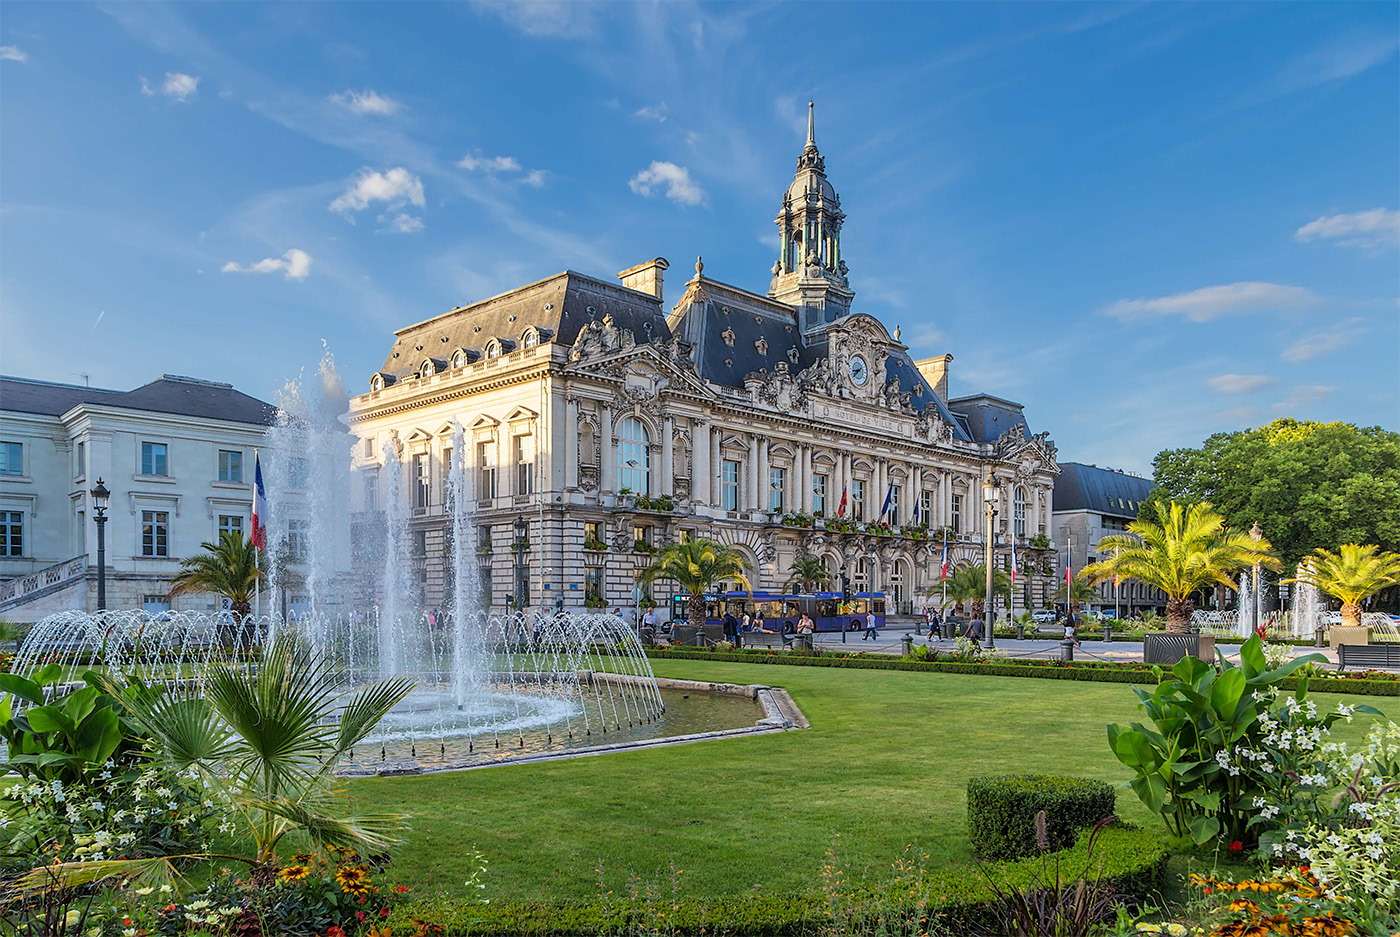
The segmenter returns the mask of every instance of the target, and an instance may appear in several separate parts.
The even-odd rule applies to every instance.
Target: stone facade
[[[1139,508],[1154,486],[1151,480],[1117,470],[1079,463],[1064,463],[1054,489],[1053,539],[1076,574],[1086,565],[1099,559],[1099,543],[1106,535],[1126,533],[1127,525],[1137,519]],[[1167,597],[1161,590],[1129,579],[1115,588],[1110,580],[1095,586],[1098,596],[1092,610],[1111,613],[1116,610],[1125,618],[1147,609],[1164,613]]]
[[[100,476],[111,493],[106,523],[107,607],[160,609],[181,559],[199,551],[203,542],[217,540],[221,527],[249,533],[253,457],[275,415],[275,409],[224,384],[168,375],[128,392],[10,378],[0,379],[0,444],[9,447],[0,483],[0,511],[7,526],[4,555],[0,557],[0,615],[29,622],[60,610],[96,608],[96,536],[90,492]],[[207,594],[176,598],[178,608],[214,609],[219,599]],[[9,536],[12,521],[18,525],[18,550]]]
[[[817,556],[855,591],[882,590],[902,612],[920,606],[939,580],[943,528],[948,528],[952,564],[981,561],[984,526],[982,477],[989,469],[996,479],[998,564],[1008,562],[1012,535],[1024,569],[1016,607],[1047,605],[1056,566],[1048,541],[1057,452],[1047,433],[1032,433],[1018,404],[986,396],[947,399],[950,354],[915,362],[900,339],[873,316],[854,312],[838,235],[844,216],[809,127],[808,141],[777,219],[783,245],[767,296],[712,279],[701,261],[669,311],[663,305],[663,258],[622,271],[620,284],[570,271],[404,328],[366,393],[351,399],[349,427],[362,438],[356,462],[358,524],[373,524],[387,497],[408,499],[423,602],[429,607],[447,605],[446,475],[454,457],[463,460],[472,481],[482,575],[497,606],[512,589],[516,518],[528,523],[527,571],[531,604],[630,606],[635,578],[654,550],[683,536],[712,538],[735,546],[753,566],[755,588],[781,590],[793,560]],[[384,455],[391,446],[403,468],[403,491],[385,491]],[[450,452],[456,425],[462,426],[464,453]],[[664,605],[670,594],[663,586],[652,593]]]

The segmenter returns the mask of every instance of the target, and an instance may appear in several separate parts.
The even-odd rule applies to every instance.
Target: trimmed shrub
[[[1150,665],[1047,660],[1017,662],[977,663],[946,661],[917,661],[884,655],[862,655],[822,651],[816,653],[778,652],[738,650],[722,653],[698,649],[687,651],[668,648],[647,650],[647,656],[652,658],[741,663],[965,674],[1079,681],[1154,685],[1158,682]],[[1312,676],[1309,685],[1310,692],[1400,697],[1400,679],[1378,674],[1353,675]],[[1277,685],[1284,690],[1295,690],[1298,685],[1298,677],[1290,676]]]
[[[835,932],[874,933],[929,931],[967,933],[994,926],[993,894],[983,873],[973,866],[957,866],[928,873],[918,881],[875,887],[858,886],[842,894],[842,905],[855,916],[835,920],[823,894],[729,896],[706,899],[662,894],[638,901],[614,896],[563,903],[510,901],[481,904],[439,896],[422,900],[393,919],[426,918],[441,924],[449,937],[596,937],[600,934],[663,933],[683,937],[742,935],[746,937],[818,937]],[[1131,903],[1155,897],[1163,887],[1169,853],[1159,835],[1127,826],[1112,826],[1102,832],[1089,859],[1084,835],[1069,849],[1041,857],[991,865],[985,869],[1007,888],[1021,890],[1042,885],[1048,868],[1057,868],[1060,881],[1068,883],[1083,877],[1097,879]]]
[[[1040,853],[1037,841],[1036,814],[1044,810],[1049,851],[1058,851],[1072,846],[1082,828],[1089,827],[1114,814],[1114,793],[1109,784],[1099,780],[1045,775],[1005,775],[970,778],[967,788],[967,806],[969,837],[976,855],[983,859],[1010,860]]]

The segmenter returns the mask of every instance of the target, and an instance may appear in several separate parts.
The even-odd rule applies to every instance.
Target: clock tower
[[[805,338],[817,338],[837,319],[849,313],[854,294],[847,281],[847,266],[841,254],[841,228],[844,217],[838,195],[826,176],[824,160],[815,144],[813,103],[809,101],[807,141],[798,162],[795,177],[785,194],[775,222],[780,230],[781,241],[780,256],[772,268],[773,276],[768,295],[772,299],[796,307],[798,324]]]

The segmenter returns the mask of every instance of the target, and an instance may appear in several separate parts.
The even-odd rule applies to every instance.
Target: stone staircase
[[[73,581],[84,579],[88,566],[88,557],[84,554],[39,570],[30,574],[0,582],[0,614],[11,611],[29,603],[46,597],[72,585]]]

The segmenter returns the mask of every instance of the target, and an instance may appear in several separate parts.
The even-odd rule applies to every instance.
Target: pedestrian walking
[[[865,621],[865,631],[862,640],[870,639],[878,641],[878,633],[876,629],[876,618],[872,609],[866,612]]]

